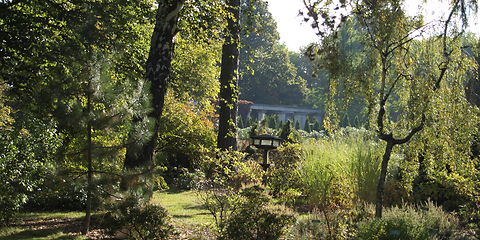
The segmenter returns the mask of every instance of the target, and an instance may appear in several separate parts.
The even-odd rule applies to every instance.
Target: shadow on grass
[[[186,209],[201,210],[206,210],[207,208],[203,205],[198,205],[194,206],[190,206],[184,208]]]
[[[171,187],[168,189],[161,192],[164,192],[168,194],[178,194],[183,192],[187,192],[191,190],[188,190],[175,187]]]
[[[194,216],[192,215],[172,215],[173,218],[191,218]]]
[[[77,215],[75,215],[68,213],[26,213],[22,218],[18,218],[11,226],[4,228],[0,228],[0,240],[33,240],[31,239],[40,240],[77,240],[86,239],[88,238],[80,234],[83,217],[72,217]],[[102,230],[99,224],[103,217],[103,213],[94,213],[92,216],[92,222],[91,229]]]
[[[39,229],[37,230],[25,230],[6,236],[2,236],[1,235],[0,240],[25,240],[35,238],[57,239],[60,240],[78,240],[83,239],[82,237],[78,236],[67,236],[61,231],[57,229]]]

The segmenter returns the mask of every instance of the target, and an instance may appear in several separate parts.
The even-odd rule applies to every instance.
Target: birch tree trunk
[[[164,106],[164,101],[167,88],[168,78],[170,73],[174,47],[174,38],[178,30],[178,23],[179,13],[184,4],[185,0],[159,0],[154,31],[152,37],[146,71],[147,79],[150,84],[150,90],[152,97],[152,111],[148,114],[148,118],[154,122],[149,139],[143,143],[138,143],[132,142],[127,146],[126,158],[123,166],[128,169],[146,165],[152,162],[155,144],[157,139],[159,126],[159,120],[162,114]]]

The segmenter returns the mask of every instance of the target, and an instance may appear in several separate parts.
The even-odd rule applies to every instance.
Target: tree
[[[311,132],[312,130],[311,124],[308,118],[305,120],[304,126],[304,130],[307,132]]]
[[[10,88],[9,95],[14,109],[21,110],[15,116],[18,129],[29,129],[24,124],[29,122],[29,117],[45,124],[53,121],[53,128],[62,134],[56,135],[63,143],[55,153],[66,164],[57,164],[58,170],[65,168],[69,169],[77,167],[82,170],[81,175],[86,173],[88,181],[87,204],[84,232],[88,231],[90,219],[92,191],[92,181],[94,170],[93,160],[96,148],[93,144],[108,135],[101,131],[107,128],[111,133],[115,127],[112,122],[118,123],[118,119],[130,118],[129,114],[116,112],[108,117],[106,112],[112,113],[113,104],[134,106],[134,101],[124,98],[119,101],[114,101],[103,93],[94,90],[104,87],[94,80],[108,74],[110,88],[122,89],[121,94],[117,91],[114,95],[123,97],[134,92],[130,81],[139,78],[134,74],[139,72],[145,42],[143,37],[149,24],[152,4],[150,0],[130,2],[126,3],[106,1],[42,1],[31,0],[27,1],[8,1],[0,3],[2,18],[0,22],[1,42],[0,60],[2,64],[1,75]],[[110,65],[111,70],[103,71],[105,61]],[[73,148],[75,154],[64,154]],[[107,145],[104,141],[101,147],[111,148]],[[53,161],[51,156],[44,159]],[[116,151],[121,147],[115,146]]]
[[[162,114],[169,75],[171,70],[171,64],[174,48],[174,38],[178,31],[178,20],[180,12],[184,4],[185,0],[167,0],[158,2],[155,27],[152,36],[151,44],[146,67],[146,75],[150,88],[150,92],[152,97],[151,102],[152,109],[147,115],[148,121],[152,122],[151,132],[146,142],[137,142],[132,139],[131,143],[127,148],[126,156],[124,164],[125,168],[133,168],[143,166],[152,162],[155,144],[158,136],[159,120]],[[143,120],[138,116],[133,122],[139,122]]]
[[[472,41],[469,41],[469,43],[474,46],[471,46],[471,50],[472,58],[473,56],[476,60],[476,69],[477,70],[472,73],[471,72],[471,77],[468,81],[467,85],[466,86],[466,90],[467,98],[470,103],[475,105],[480,108],[480,39],[478,39],[476,43]]]
[[[219,108],[219,121],[217,143],[217,147],[221,149],[230,149],[237,150],[236,132],[238,103],[238,68],[240,23],[240,0],[227,0],[227,10],[231,15],[227,20],[227,30],[224,43],[222,49],[222,55],[220,79]]]
[[[179,27],[182,30],[176,35],[175,44],[174,57],[172,60],[172,71],[169,80],[169,88],[177,99],[183,101],[193,101],[200,109],[204,109],[208,111],[212,111],[212,99],[218,97],[220,68],[218,63],[221,59],[222,43],[223,38],[222,35],[226,26],[226,15],[225,4],[223,0],[191,0],[186,2],[180,14]]]
[[[291,61],[292,55],[285,46],[279,42],[279,35],[276,28],[276,23],[268,9],[268,3],[263,1],[245,1],[242,7],[241,21],[243,26],[241,35],[240,64],[240,77],[239,81],[240,91],[240,97],[257,103],[272,104],[299,105],[303,105],[307,89],[305,81],[297,75],[297,70],[295,66]]]
[[[306,2],[308,10],[307,15],[313,19],[313,27],[317,29],[319,36],[323,38],[323,44],[319,49],[309,48],[312,55],[321,54],[323,62],[321,66],[327,66],[331,74],[330,89],[334,90],[338,81],[342,81],[351,89],[356,86],[365,94],[377,133],[378,137],[385,142],[385,150],[382,160],[380,177],[378,183],[376,201],[376,217],[382,217],[384,187],[389,161],[394,147],[409,142],[425,125],[427,111],[432,107],[431,102],[441,87],[448,71],[453,71],[451,67],[455,53],[461,52],[455,37],[451,38],[447,29],[450,25],[453,12],[458,10],[457,5],[459,1],[455,2],[449,18],[445,21],[440,44],[433,38],[423,41],[416,41],[415,37],[423,35],[423,26],[420,17],[408,17],[402,8],[403,1],[353,1],[352,10],[360,36],[367,36],[359,41],[367,50],[367,56],[363,56],[358,60],[365,61],[357,66],[373,66],[365,71],[355,71],[355,65],[342,64],[348,62],[355,63],[355,56],[348,56],[348,52],[342,52],[341,46],[348,46],[349,42],[344,39],[342,33],[338,27],[347,21],[345,16],[340,13],[340,20],[336,20],[337,15],[330,13],[334,9],[345,9],[346,1],[341,1],[339,6],[335,7],[323,5],[315,1]],[[440,56],[439,58],[429,58],[433,55]],[[455,64],[459,63],[462,59],[457,58]],[[345,57],[349,57],[351,61],[346,61]],[[344,73],[348,77],[341,77]]]

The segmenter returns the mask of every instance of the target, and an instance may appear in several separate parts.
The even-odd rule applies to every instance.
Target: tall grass
[[[355,188],[356,196],[357,194],[358,199],[362,200],[366,202],[373,203],[375,200],[376,189],[380,173],[380,168],[381,158],[379,152],[376,148],[371,146],[366,146],[368,147],[357,148],[355,154],[350,163],[350,168]]]
[[[304,151],[304,160],[301,169],[302,180],[304,185],[308,203],[312,206],[320,208],[328,208],[341,207],[342,204],[350,201],[352,189],[349,187],[351,183],[349,175],[349,165],[354,153],[350,144],[342,140],[325,139],[315,140],[310,139],[302,144]]]
[[[320,208],[327,208],[348,207],[352,206],[357,199],[368,202],[373,202],[375,195],[375,191],[379,174],[380,153],[375,141],[361,134],[354,135],[342,135],[327,139],[318,139],[320,140],[309,139],[302,143],[303,155],[304,160],[301,167],[302,182],[305,189],[305,193],[309,204]]]

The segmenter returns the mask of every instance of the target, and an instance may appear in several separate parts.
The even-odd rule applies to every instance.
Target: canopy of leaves
[[[279,43],[279,35],[276,29],[276,24],[272,16],[268,11],[266,2],[262,1],[246,1],[243,6],[241,20],[244,25],[241,39],[240,68],[241,77],[239,81],[240,91],[240,98],[258,103],[271,104],[296,105],[303,105],[306,92],[306,85],[305,80],[297,76],[297,72],[296,67],[290,62],[290,54],[285,46]]]

